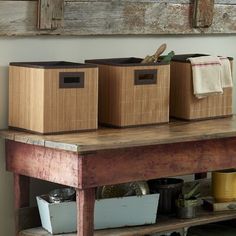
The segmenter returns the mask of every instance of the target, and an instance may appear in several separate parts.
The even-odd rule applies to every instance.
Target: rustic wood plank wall
[[[208,27],[212,25],[214,14],[214,4],[215,0],[194,0],[193,19],[193,27],[197,28],[201,27]]]
[[[62,25],[63,27],[64,11],[64,0],[38,0],[38,25],[38,29],[56,29],[61,27]]]
[[[146,35],[169,34],[223,34],[236,33],[236,0],[215,0],[214,12],[214,16],[212,24],[209,28],[192,28],[192,17],[194,0],[102,0],[65,0],[64,5],[64,21],[61,27],[53,30],[41,30],[37,29],[37,9],[38,1],[12,1],[4,0],[0,2],[0,35],[43,35],[47,34],[52,35]]]

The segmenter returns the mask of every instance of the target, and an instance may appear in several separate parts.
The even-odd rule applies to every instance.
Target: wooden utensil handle
[[[156,58],[157,60],[159,56],[166,50],[167,46],[166,44],[162,44],[157,50],[154,55]]]

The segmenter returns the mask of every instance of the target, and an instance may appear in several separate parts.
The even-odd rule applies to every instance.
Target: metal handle
[[[156,84],[157,82],[157,70],[153,69],[155,70],[135,70],[135,76],[134,83],[135,85],[139,85]]]
[[[84,88],[84,72],[60,72],[59,75],[59,88]]]

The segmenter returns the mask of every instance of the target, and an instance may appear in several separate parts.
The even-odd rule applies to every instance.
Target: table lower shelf
[[[95,236],[125,236],[142,235],[161,232],[175,230],[181,228],[193,226],[210,223],[221,221],[230,220],[236,218],[236,211],[218,212],[211,212],[200,209],[199,210],[196,218],[192,219],[179,219],[172,217],[160,217],[157,224],[144,226],[132,227],[128,227],[112,229],[100,230],[96,230],[94,233]],[[51,234],[41,228],[34,228],[32,229],[28,229],[20,232],[20,236],[51,236]],[[60,236],[76,236],[76,233],[71,233],[69,234],[63,234]]]

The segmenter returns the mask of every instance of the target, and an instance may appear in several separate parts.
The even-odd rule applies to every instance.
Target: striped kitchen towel
[[[222,94],[223,92],[221,81],[221,63],[219,58],[214,56],[203,56],[199,57],[189,58],[192,67],[193,89],[194,94],[198,99],[203,98],[210,95],[218,94]]]
[[[221,58],[214,56],[200,56],[202,57],[187,58],[190,60],[192,68],[193,86],[193,91],[195,96],[200,99],[212,95],[219,94],[223,94],[223,87],[232,87],[232,78],[229,59],[222,57]]]
[[[221,78],[222,88],[234,87],[233,86],[233,82],[231,70],[231,67],[229,59],[226,57],[219,57],[221,64]]]

